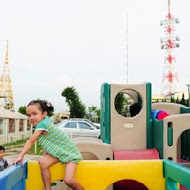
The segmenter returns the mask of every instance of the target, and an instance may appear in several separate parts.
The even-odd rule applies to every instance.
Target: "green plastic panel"
[[[190,161],[190,130],[187,130],[183,132],[181,136],[181,157],[182,159]]]
[[[188,136],[187,143],[187,148],[186,146],[187,150],[187,153],[188,157],[187,155],[187,160],[190,161],[190,130],[188,130],[187,133],[188,133],[187,136]]]
[[[180,113],[182,114],[186,113],[190,113],[190,108],[188,107],[182,106],[180,109]]]
[[[163,159],[163,120],[153,120],[152,123],[153,131],[152,129],[153,133],[152,137],[153,139],[153,148],[156,148],[158,150],[160,158]]]
[[[110,84],[107,83],[103,83],[101,87],[101,106],[100,104],[101,112],[101,139],[102,139],[104,143],[110,144],[111,140],[110,135],[111,134],[110,131]]]
[[[167,139],[168,143],[168,146],[172,146],[173,144],[173,129],[170,122],[168,124],[168,129],[167,127],[168,131],[168,135]]]
[[[151,83],[146,83],[146,90],[147,102],[147,106],[146,104],[147,108],[147,148],[151,148],[153,147],[152,140],[152,125],[151,112],[152,108],[151,107],[152,95],[151,91],[152,91],[151,87]]]
[[[183,132],[181,136],[181,157],[182,159],[190,161],[190,130],[187,130]],[[180,109],[181,114],[185,114],[190,113],[190,108],[185,106],[182,106]]]
[[[166,190],[178,190],[177,185],[177,183],[179,183],[184,186],[190,190],[190,172],[189,168],[188,168],[169,160],[163,160],[163,165],[164,175],[166,183]]]
[[[183,132],[181,136],[181,158],[185,160],[186,160],[187,155],[186,152],[186,147],[185,149],[186,145],[185,145],[187,141],[186,138],[186,134],[188,133]]]
[[[140,96],[139,95],[138,93],[138,103],[142,105],[142,100]]]

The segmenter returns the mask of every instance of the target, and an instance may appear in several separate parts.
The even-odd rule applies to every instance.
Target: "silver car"
[[[58,127],[63,130],[71,136],[71,138],[76,137],[89,137],[100,138],[100,129],[99,129],[92,123],[89,122],[81,119],[71,119],[69,120],[65,120],[55,125]]]

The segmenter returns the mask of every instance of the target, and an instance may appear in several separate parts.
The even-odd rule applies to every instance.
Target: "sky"
[[[16,110],[21,106],[26,106],[32,99],[45,99],[51,102],[55,106],[55,111],[60,112],[68,109],[65,98],[60,95],[63,89],[69,86],[74,86],[81,100],[86,107],[93,106],[100,107],[100,91],[101,85],[105,82],[109,83],[126,84],[127,80],[129,84],[141,84],[145,82],[152,82],[152,94],[161,94],[162,77],[164,65],[165,51],[160,49],[160,38],[164,36],[164,28],[160,26],[160,20],[164,20],[168,10],[168,0],[162,0],[157,1],[147,0],[69,0],[16,0],[1,1],[0,12],[0,72],[2,69],[5,57],[6,45],[6,41],[9,40],[9,62],[13,93]],[[186,84],[190,82],[190,65],[189,67],[190,55],[189,49],[190,39],[189,35],[190,29],[190,24],[189,20],[190,16],[189,8],[190,2],[186,0],[171,0],[171,13],[180,19],[180,24],[176,25],[176,35],[180,36],[180,48],[174,50],[176,59],[176,64],[175,68],[178,73],[180,85],[180,90],[187,90]]]

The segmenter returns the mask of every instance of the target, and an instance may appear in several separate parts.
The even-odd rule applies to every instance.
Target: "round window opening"
[[[140,96],[140,94],[133,90],[123,90],[116,95],[114,103],[115,104],[115,108],[118,114],[119,114],[124,117],[133,117],[137,115],[141,110],[142,106],[142,100]]]

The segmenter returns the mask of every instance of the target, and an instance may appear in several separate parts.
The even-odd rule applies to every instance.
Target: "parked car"
[[[89,122],[84,119],[72,119],[68,120],[64,120],[56,125],[58,127],[63,130],[67,133],[73,138],[74,137],[91,137],[100,138],[100,129],[92,123]]]
[[[96,127],[98,129],[100,129],[100,123],[94,123],[88,119],[78,118],[72,118],[69,120],[76,121],[85,121]]]
[[[98,128],[96,129],[100,129],[100,123],[93,123],[93,125],[94,125]]]
[[[100,129],[100,123],[94,123],[91,121],[87,119],[80,119],[83,120],[90,123],[90,124],[94,126],[98,129]],[[75,120],[75,119],[71,119],[74,120]],[[79,118],[78,120],[80,120]],[[77,120],[78,119],[76,119],[76,120]]]

